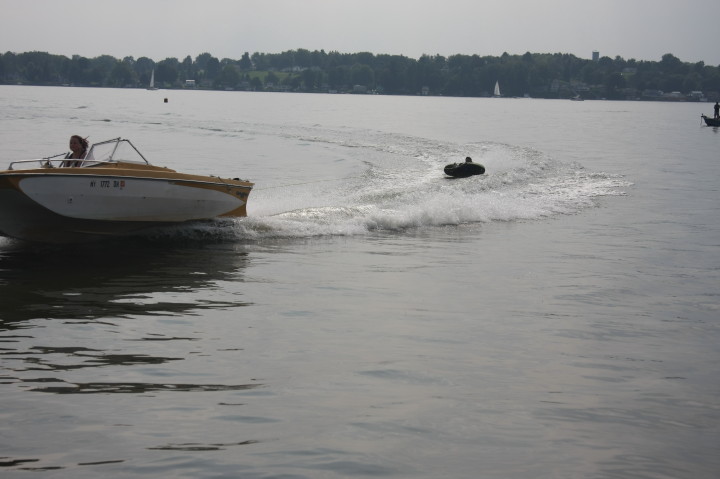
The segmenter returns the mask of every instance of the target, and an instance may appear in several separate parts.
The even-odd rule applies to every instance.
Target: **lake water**
[[[90,142],[129,137],[151,162],[183,171],[246,178],[256,183],[245,218],[177,228],[97,244],[50,247],[0,239],[0,473],[3,478],[443,478],[717,478],[720,463],[720,130],[701,126],[700,113],[712,113],[711,104],[289,94],[0,86],[0,163],[66,152],[70,134],[89,135]],[[446,180],[441,168],[467,156],[486,166],[486,176]]]

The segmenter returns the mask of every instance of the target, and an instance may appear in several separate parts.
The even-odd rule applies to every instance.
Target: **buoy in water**
[[[463,178],[476,175],[481,175],[485,173],[485,167],[481,164],[473,162],[470,157],[467,156],[464,163],[455,163],[449,164],[444,167],[444,171],[447,175],[458,178]]]

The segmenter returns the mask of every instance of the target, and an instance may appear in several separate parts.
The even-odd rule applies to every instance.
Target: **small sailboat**
[[[157,90],[156,86],[155,88],[154,70],[154,68],[151,73],[151,76],[149,85],[147,89],[150,90]]]
[[[494,92],[493,96],[497,98],[501,97],[500,89],[499,85],[499,81],[496,81],[495,87],[494,88]]]

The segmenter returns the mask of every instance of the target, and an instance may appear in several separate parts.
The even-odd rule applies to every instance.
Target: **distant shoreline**
[[[117,59],[107,55],[89,59],[75,55],[71,58],[44,52],[10,53],[0,54],[0,84],[10,85],[133,88],[160,88],[166,90],[193,89],[200,90],[362,94],[463,97],[503,97],[590,100],[621,100],[714,102],[720,99],[720,66],[708,66],[703,62],[687,63],[668,53],[658,62],[596,56],[592,59],[582,59],[570,54],[534,54],[491,56],[466,55],[436,56],[423,55],[418,59],[397,55],[379,55],[361,52],[349,54],[298,49],[275,54],[245,53],[240,60],[214,58],[209,52],[183,59],[171,58],[156,62],[146,57]],[[500,95],[493,92],[496,84],[500,87]]]

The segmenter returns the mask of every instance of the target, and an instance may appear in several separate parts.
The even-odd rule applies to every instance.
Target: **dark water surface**
[[[715,478],[720,467],[720,313],[720,133],[698,122],[711,105],[492,99],[421,98],[20,87],[0,86],[0,133],[4,162],[62,152],[70,134],[90,135],[92,142],[118,136],[131,138],[153,163],[187,171],[246,177],[256,182],[245,219],[204,223],[90,245],[37,246],[0,238],[0,477],[87,478],[338,478],[342,477],[479,478]],[[487,167],[485,178],[443,179],[442,166],[469,155]]]

